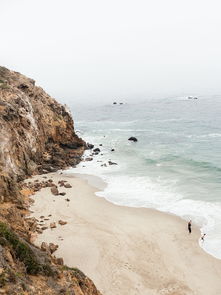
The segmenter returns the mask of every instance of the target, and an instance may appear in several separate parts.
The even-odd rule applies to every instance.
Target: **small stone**
[[[72,188],[72,187],[69,183],[65,183],[64,186],[66,188]]]
[[[53,229],[51,228],[56,228],[56,222],[52,222],[54,223],[50,223],[50,228]]]
[[[53,186],[52,188],[51,186],[51,191],[53,195],[59,195],[59,191],[58,191],[57,187]]]
[[[57,257],[56,262],[58,265],[63,265],[64,263],[63,258],[58,258]]]
[[[61,192],[60,194],[59,192],[59,195],[64,196],[67,194],[65,192]]]
[[[46,242],[42,242],[41,246],[41,250],[45,251],[46,253],[49,249],[49,247],[47,243]]]
[[[109,165],[119,165],[117,163],[110,161],[108,161]]]
[[[54,243],[49,243],[49,249],[52,255],[58,248],[58,245],[52,244]]]
[[[67,198],[68,199],[64,199],[68,202],[71,200]]]
[[[93,151],[93,152],[98,153],[100,152],[100,149],[99,148],[95,148]]]
[[[62,220],[60,220],[57,222],[61,225],[63,225],[67,224],[67,222]]]
[[[44,226],[40,229],[45,230],[49,228],[45,226]]]

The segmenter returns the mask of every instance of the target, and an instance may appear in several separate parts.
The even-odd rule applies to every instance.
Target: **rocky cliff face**
[[[26,218],[28,211],[29,193],[20,186],[22,180],[34,174],[50,172],[70,166],[76,165],[80,160],[86,146],[84,141],[77,136],[74,131],[73,121],[67,108],[58,103],[40,88],[35,86],[35,81],[15,72],[0,66],[0,294],[25,294],[33,295],[42,294],[101,295],[94,285],[92,281],[76,268],[71,269],[61,264],[62,260],[42,251],[33,245],[30,240],[30,234],[35,225],[35,220],[31,218]]]
[[[10,198],[16,195],[16,183],[27,176],[37,173],[52,171],[74,165],[79,162],[85,146],[84,141],[75,134],[73,125],[73,121],[68,110],[62,105],[58,103],[39,87],[35,86],[35,81],[24,76],[16,72],[0,67],[0,162],[0,198]]]

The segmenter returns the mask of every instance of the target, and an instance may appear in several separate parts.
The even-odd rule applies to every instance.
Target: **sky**
[[[151,97],[158,97],[180,95],[221,94],[221,19],[220,15],[221,7],[221,1],[207,0],[108,0],[1,0],[0,19],[0,65],[22,73],[36,80],[36,84],[41,86],[51,95],[63,102],[76,101],[93,103],[97,101],[126,101],[132,99],[143,99]]]

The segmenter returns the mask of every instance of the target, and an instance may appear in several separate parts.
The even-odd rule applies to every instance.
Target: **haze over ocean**
[[[126,103],[122,105],[104,104],[93,106],[79,106],[72,103],[71,107],[75,116],[75,128],[83,138],[101,149],[101,153],[94,157],[93,161],[80,163],[73,171],[83,173],[100,175],[108,184],[104,192],[99,192],[98,195],[103,196],[113,203],[130,206],[155,208],[162,211],[173,213],[187,220],[191,219],[207,234],[203,247],[207,252],[221,259],[221,199],[220,195],[221,187],[221,159],[220,155],[221,145],[221,96],[204,96],[196,100],[183,97],[177,97],[161,99],[150,99],[145,102]],[[108,159],[119,164],[105,167],[100,165],[108,163]],[[130,136],[138,137],[137,143],[127,141]],[[116,150],[111,152],[112,147]]]

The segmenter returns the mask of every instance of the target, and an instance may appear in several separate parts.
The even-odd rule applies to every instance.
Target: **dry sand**
[[[46,176],[53,179],[56,184],[60,180],[68,180],[73,188],[59,188],[59,192],[66,192],[66,196],[53,196],[49,188],[43,189],[32,198],[36,201],[31,208],[33,216],[39,219],[41,215],[47,216],[51,214],[50,220],[45,221],[45,225],[61,219],[68,222],[62,226],[58,224],[56,229],[48,229],[38,236],[34,243],[40,246],[43,241],[58,244],[59,248],[54,254],[58,257],[63,257],[65,264],[71,267],[77,267],[93,280],[98,289],[105,295],[161,295],[165,294],[176,295],[221,295],[221,261],[205,253],[199,246],[198,241],[200,234],[199,230],[193,225],[193,232],[189,236],[186,222],[175,216],[144,208],[132,208],[114,205],[102,198],[95,196],[94,192],[99,190],[89,184],[87,180],[69,175],[55,173]],[[43,176],[37,176],[32,179],[44,180]],[[64,199],[70,198],[70,203]]]

